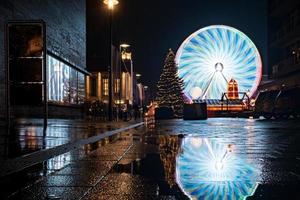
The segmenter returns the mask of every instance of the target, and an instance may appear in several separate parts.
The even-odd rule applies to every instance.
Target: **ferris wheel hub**
[[[215,68],[216,72],[222,72],[224,68],[223,64],[219,62],[215,64]]]

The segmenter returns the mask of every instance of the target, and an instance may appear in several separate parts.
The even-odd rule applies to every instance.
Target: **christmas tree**
[[[157,91],[156,100],[159,107],[171,107],[174,111],[175,118],[176,117],[181,117],[182,115],[183,105],[184,103],[182,90],[183,86],[183,82],[180,78],[179,79],[177,66],[175,62],[175,56],[174,52],[170,49],[169,50],[167,57],[166,56],[164,67],[161,75],[157,85]]]

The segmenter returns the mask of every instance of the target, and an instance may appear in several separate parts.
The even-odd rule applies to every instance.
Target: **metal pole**
[[[43,36],[43,85],[44,105],[43,110],[44,108],[44,132],[46,131],[48,119],[48,106],[47,89],[47,70],[46,61],[47,55],[46,57],[47,52],[46,41],[46,27],[45,22],[42,22],[42,27],[43,33],[42,38]]]
[[[112,85],[113,79],[112,81],[113,59],[113,50],[112,46],[113,34],[113,24],[112,26],[113,20],[113,13],[112,9],[110,10],[109,11],[109,17],[110,23],[109,21],[110,27],[110,49],[109,47],[110,54],[109,52],[110,64],[108,69],[109,77],[109,100],[108,111],[108,115],[109,121],[112,121],[112,99],[113,101],[112,94]]]
[[[119,46],[119,52],[118,56],[119,60],[118,59],[119,63],[118,61],[119,66],[118,69],[119,75],[118,73],[119,82],[117,86],[119,88],[118,93],[118,97],[117,112],[117,121],[119,121],[119,116],[120,110],[121,106],[120,108],[121,98],[121,93],[122,89],[121,84],[122,80],[121,82],[122,74],[122,61],[121,46]]]
[[[9,68],[9,35],[9,24],[7,24],[6,27],[6,32],[5,36],[6,44],[5,42],[6,48],[6,124],[9,131],[10,125],[10,117],[11,119],[10,112],[10,82],[9,73],[10,75]]]
[[[133,92],[134,88],[133,83],[133,76],[134,78],[133,71],[133,62],[131,57],[130,61],[131,65],[131,92],[132,106],[134,105],[134,101]]]

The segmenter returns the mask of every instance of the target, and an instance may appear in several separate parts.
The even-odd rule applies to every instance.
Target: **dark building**
[[[33,20],[41,20],[45,22],[46,28],[46,57],[47,81],[48,85],[47,92],[49,104],[49,115],[77,115],[81,104],[83,103],[85,96],[85,75],[88,74],[86,70],[86,0],[69,1],[55,0],[0,0],[0,40],[7,44],[7,38],[16,36],[6,35],[5,24],[12,21],[17,21],[21,20],[25,22]],[[0,96],[4,97],[6,93],[6,55],[8,54],[6,46],[1,44],[0,59]],[[35,110],[30,107],[22,107],[20,113],[25,114],[34,114],[41,115],[39,108]],[[0,118],[4,117],[5,113],[6,103],[5,98],[0,98]],[[16,111],[12,107],[12,113]],[[25,96],[22,98],[32,98]]]
[[[271,81],[267,81],[265,84],[261,85],[261,89],[280,89],[283,87],[294,87],[300,84],[300,14],[300,1],[294,0],[268,0],[268,47],[269,63],[268,74]]]

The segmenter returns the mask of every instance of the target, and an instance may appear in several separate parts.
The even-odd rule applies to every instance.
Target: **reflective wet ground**
[[[1,187],[9,186],[9,190],[2,194],[10,199],[165,199],[298,199],[297,189],[300,185],[300,122],[295,120],[282,121],[229,118],[211,118],[206,121],[186,121],[178,120],[162,121],[150,126],[128,131],[57,157],[32,168],[1,180]]]
[[[43,120],[39,119],[33,119],[29,120],[23,119],[19,119],[13,127],[9,130],[4,129],[0,129],[0,161],[17,157],[38,151],[43,149],[47,149],[93,136],[98,135],[104,132],[120,128],[136,122],[129,122],[100,123],[90,120],[75,120],[49,119],[48,126],[46,130],[43,126]]]

